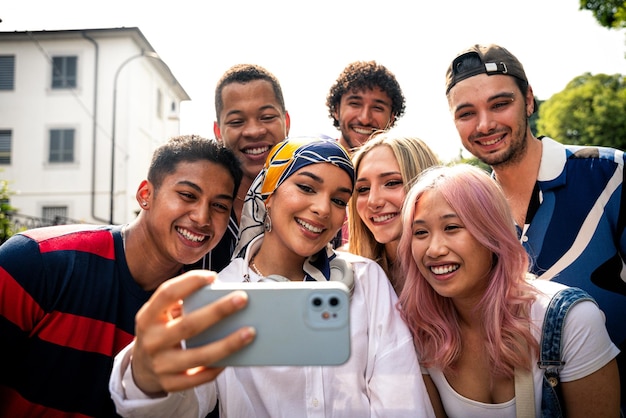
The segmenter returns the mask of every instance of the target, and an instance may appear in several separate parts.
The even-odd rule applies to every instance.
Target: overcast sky
[[[322,133],[336,138],[337,134],[325,107],[325,99],[329,88],[346,65],[354,60],[376,60],[394,72],[407,99],[406,114],[398,121],[396,132],[420,137],[429,144],[444,161],[459,155],[460,144],[449,113],[443,87],[446,68],[457,52],[475,43],[497,43],[507,48],[521,60],[536,95],[543,100],[560,91],[575,77],[583,73],[626,74],[625,32],[601,28],[590,12],[578,10],[580,0],[531,0],[512,2],[499,0],[445,1],[353,0],[319,0],[304,2],[293,0],[224,0],[220,1],[182,0],[175,1],[111,0],[106,1],[68,0],[7,1],[0,10],[0,31],[79,29],[138,27],[168,66],[193,100],[181,106],[181,133],[196,133],[211,138],[214,118],[213,97],[215,84],[223,72],[233,64],[246,62],[262,65],[275,74],[281,82],[292,123],[291,135]]]

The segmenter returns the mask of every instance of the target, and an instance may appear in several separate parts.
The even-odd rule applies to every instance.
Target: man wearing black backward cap
[[[527,119],[536,111],[533,92],[521,62],[506,49],[497,45],[475,45],[461,53],[453,60],[446,73],[446,93],[453,118],[464,147],[476,157],[492,167],[494,177],[502,187],[513,213],[520,239],[531,258],[531,269],[540,279],[551,280],[584,289],[595,298],[606,317],[607,328],[612,339],[622,352],[617,358],[621,373],[622,407],[624,411],[626,365],[623,352],[626,346],[626,266],[624,261],[626,252],[626,194],[624,190],[624,151],[603,147],[589,147],[565,145],[546,137],[534,137]]]

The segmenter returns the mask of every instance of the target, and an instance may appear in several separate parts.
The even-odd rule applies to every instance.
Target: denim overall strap
[[[544,318],[542,335],[540,347],[540,356],[538,364],[539,368],[544,369],[544,378],[542,396],[542,416],[546,418],[563,416],[560,405],[559,372],[564,363],[561,356],[562,339],[565,317],[572,306],[581,301],[588,300],[597,304],[593,298],[586,292],[578,288],[570,287],[558,292],[553,296],[549,304]]]

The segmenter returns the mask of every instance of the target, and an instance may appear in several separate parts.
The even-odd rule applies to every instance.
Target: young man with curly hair
[[[390,129],[405,112],[405,98],[394,74],[389,71],[386,67],[374,61],[357,61],[347,65],[329,91],[326,101],[330,117],[333,121],[333,125],[342,133],[337,141],[350,152],[364,144],[373,134]]]

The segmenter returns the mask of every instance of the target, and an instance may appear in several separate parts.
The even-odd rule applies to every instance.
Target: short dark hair
[[[158,147],[153,154],[148,173],[148,179],[158,191],[165,177],[175,171],[179,163],[184,162],[193,162],[205,160],[223,166],[230,174],[234,182],[233,196],[236,196],[243,174],[240,161],[236,157],[233,152],[217,141],[204,138],[197,135],[184,135],[173,137],[164,144]]]
[[[261,80],[267,81],[271,84],[277,101],[282,112],[285,113],[286,109],[282,89],[278,80],[273,74],[261,66],[253,64],[237,64],[228,69],[222,76],[216,85],[215,94],[215,103],[216,119],[219,123],[219,118],[224,105],[223,103],[222,92],[225,86],[234,83],[239,83],[244,84],[252,81]]]
[[[389,127],[390,129],[395,123],[405,112],[405,98],[399,84],[394,75],[386,67],[373,61],[357,61],[346,66],[330,90],[326,100],[330,118],[333,119],[333,125],[339,128],[339,121],[335,118],[334,113],[338,108],[340,102],[343,95],[351,91],[362,91],[378,87],[388,95],[392,101],[391,112],[395,118]]]

